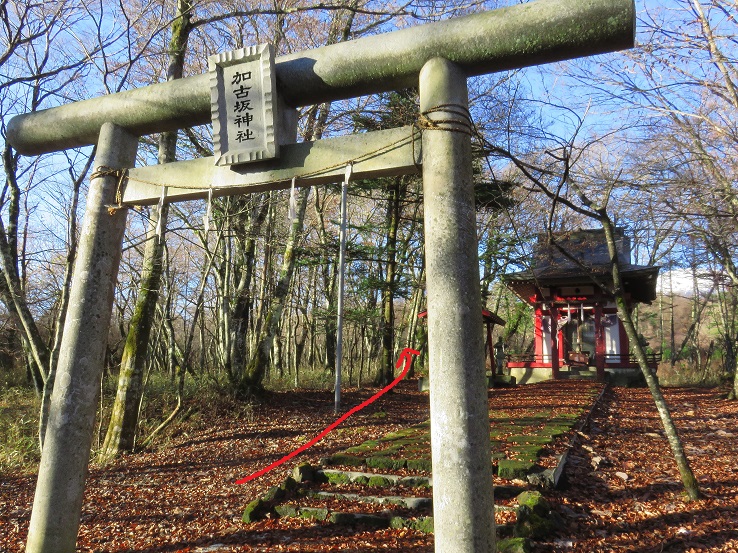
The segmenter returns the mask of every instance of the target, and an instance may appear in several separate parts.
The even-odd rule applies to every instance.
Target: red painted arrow
[[[353,414],[361,410],[369,405],[398,384],[406,375],[412,364],[412,355],[419,355],[420,352],[406,347],[402,352],[396,364],[396,369],[404,365],[402,372],[396,377],[394,381],[375,394],[370,398],[359,405],[354,407],[347,412],[330,425],[314,438],[297,449],[291,452],[272,464],[235,482],[237,484],[243,484],[259,477],[263,475],[311,447],[334,429],[341,423]]]

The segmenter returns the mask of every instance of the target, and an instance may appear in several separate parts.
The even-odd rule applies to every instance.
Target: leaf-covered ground
[[[293,462],[243,486],[236,486],[233,481],[265,466],[309,440],[334,420],[331,393],[311,391],[273,393],[252,409],[226,404],[200,405],[200,425],[181,426],[168,445],[157,451],[129,455],[106,467],[93,466],[89,478],[78,547],[83,551],[189,551],[201,553],[208,551],[358,551],[432,552],[432,536],[408,529],[345,528],[303,519],[269,519],[247,525],[240,521],[244,505],[284,479]],[[736,450],[738,403],[722,400],[720,390],[665,390],[706,499],[690,503],[684,500],[676,470],[647,390],[617,388],[607,392],[593,414],[591,425],[577,437],[567,471],[568,487],[545,493],[565,519],[566,526],[546,542],[535,544],[535,551],[698,551],[737,552],[738,546],[738,454]],[[428,418],[427,395],[418,393],[412,380],[356,415],[298,459],[313,462],[363,442],[420,422]],[[582,406],[571,398],[592,393],[592,383],[559,382],[490,391],[490,406],[494,414],[508,414],[511,418],[538,410],[576,411]],[[4,474],[0,476],[0,553],[23,551],[36,477]],[[347,409],[369,397],[375,390],[345,392],[344,403]],[[551,448],[550,454],[558,453],[566,441],[566,436]]]
[[[592,422],[573,449],[566,473],[568,484],[566,489],[547,494],[567,522],[565,531],[536,547],[535,551],[610,552],[714,552],[737,553],[738,547],[738,402],[724,400],[724,391],[709,389],[665,389],[664,393],[704,496],[700,501],[688,502],[684,496],[676,466],[649,393],[644,389],[613,388],[608,390],[593,414]]]

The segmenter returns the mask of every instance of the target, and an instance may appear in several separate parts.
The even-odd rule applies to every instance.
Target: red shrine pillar
[[[558,336],[559,332],[558,325],[558,308],[552,304],[550,307],[550,317],[551,321],[550,326],[551,348],[551,357],[552,379],[557,380],[559,377],[559,353]]]
[[[605,349],[604,330],[602,320],[603,311],[601,302],[596,302],[594,311],[595,339],[595,364],[598,381],[604,381],[605,377]]]

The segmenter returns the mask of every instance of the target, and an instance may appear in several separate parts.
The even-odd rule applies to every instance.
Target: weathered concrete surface
[[[27,553],[73,553],[75,549],[99,393],[115,285],[117,277],[127,210],[123,209],[110,216],[106,205],[114,204],[118,178],[107,176],[93,179],[90,186],[79,245],[55,384],[51,400],[49,420],[40,465],[27,542]],[[95,167],[125,168],[134,165],[138,139],[115,125],[105,124],[100,131]]]
[[[463,70],[446,60],[435,58],[427,63],[420,74],[420,108],[431,120],[444,121],[440,130],[425,130],[423,134],[423,177],[428,308],[428,332],[430,379],[431,443],[434,486],[433,490],[435,549],[436,553],[487,553],[493,551],[495,537],[489,419],[482,324],[476,230],[476,216],[472,175],[471,141],[468,132],[470,122],[463,112],[468,106],[466,76]],[[451,106],[432,113],[427,113],[442,106]]]
[[[534,369],[528,368],[514,367],[509,369],[510,375],[515,378],[518,384],[531,384],[545,381],[552,380],[552,372],[551,368],[538,368]]]
[[[131,170],[122,202],[127,205],[157,204],[161,195],[161,186],[168,186],[166,198],[168,202],[208,197],[208,190],[202,187],[213,186],[213,197],[289,188],[293,176],[310,175],[297,179],[296,186],[303,186],[334,183],[345,174],[346,164],[354,159],[352,179],[418,173],[421,148],[419,131],[409,126],[281,146],[281,154],[279,159],[237,167],[217,167],[213,157],[136,168]],[[176,188],[176,184],[201,188]]]
[[[414,86],[422,66],[433,57],[442,57],[457,63],[470,76],[608,52],[631,47],[635,37],[635,9],[633,0],[539,0],[532,2],[359,39],[277,58],[276,73],[279,93],[287,104],[294,107]],[[21,153],[30,155],[94,143],[102,122],[111,121],[141,135],[207,123],[210,119],[210,99],[209,76],[204,74],[15,117],[9,124],[7,134],[9,142]]]

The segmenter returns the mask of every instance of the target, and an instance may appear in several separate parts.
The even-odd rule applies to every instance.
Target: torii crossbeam
[[[473,188],[466,77],[632,47],[635,33],[634,0],[539,0],[529,3],[332,45],[275,59],[277,91],[284,105],[294,107],[419,85],[421,112],[438,125],[422,131],[422,152],[427,278],[435,550],[444,553],[487,553],[494,550],[494,516],[485,376]],[[109,213],[108,206],[115,203],[120,183],[110,171],[101,171],[91,180],[46,436],[27,541],[27,553],[72,553],[75,549],[98,395],[126,217],[126,208]],[[32,155],[97,143],[97,164],[115,171],[133,168],[139,136],[206,123],[211,113],[209,75],[200,75],[15,117],[8,126],[7,139],[20,153]],[[260,179],[247,167],[240,176],[225,172],[233,187],[218,187],[217,194],[242,193],[255,183],[276,189],[305,169],[309,156],[296,153],[305,146],[295,145],[286,158],[267,170],[279,172]],[[128,203],[151,203],[159,185],[171,184],[160,168],[133,169],[130,190],[123,192]],[[375,159],[367,174],[377,171],[415,171],[417,162],[405,143],[394,158]],[[196,189],[171,190],[170,200],[202,196],[209,182]],[[201,178],[216,179],[214,167],[201,170]],[[350,147],[351,137],[335,143],[335,151]]]

